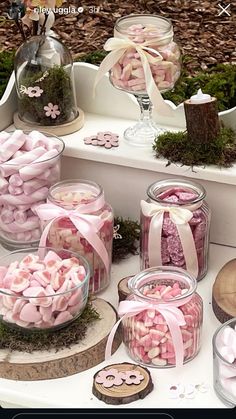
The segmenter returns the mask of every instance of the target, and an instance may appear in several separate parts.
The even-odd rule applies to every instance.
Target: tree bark
[[[220,123],[218,114],[217,103],[217,99],[212,97],[212,100],[206,103],[198,104],[192,104],[190,99],[184,102],[184,107],[186,119],[186,123],[188,135],[190,141],[196,143],[208,144],[216,139],[220,132]]]

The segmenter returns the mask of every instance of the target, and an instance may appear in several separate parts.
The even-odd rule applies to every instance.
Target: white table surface
[[[214,315],[211,306],[211,292],[213,283],[218,272],[224,264],[235,257],[236,249],[217,245],[210,245],[210,251],[209,270],[207,276],[198,284],[198,291],[204,301],[204,317],[202,343],[201,351],[196,358],[181,368],[162,369],[150,368],[155,389],[144,399],[125,405],[119,405],[119,408],[125,407],[132,408],[222,408],[226,407],[218,398],[213,390],[213,383],[212,335],[220,324]],[[49,380],[25,382],[0,379],[0,404],[4,407],[9,407],[13,405],[16,407],[53,408],[96,408],[113,407],[98,400],[92,393],[92,380],[95,372],[105,366],[112,363],[133,361],[127,356],[123,343],[115,354],[108,360],[84,372],[64,378]],[[116,308],[118,302],[117,283],[123,277],[137,273],[139,269],[139,256],[133,256],[112,267],[112,278],[111,285],[98,296],[110,301]],[[199,384],[204,382],[209,386],[209,390],[205,393],[198,392],[194,399],[170,399],[168,393],[169,386],[179,383],[185,384]],[[1,250],[2,253],[7,251]]]

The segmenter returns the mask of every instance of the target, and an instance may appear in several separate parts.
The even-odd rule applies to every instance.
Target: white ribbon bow
[[[100,65],[95,79],[94,86],[95,91],[96,86],[101,79],[119,60],[128,49],[133,48],[137,51],[140,57],[142,63],[146,85],[147,92],[155,110],[161,115],[165,116],[174,117],[174,111],[164,100],[153,78],[151,70],[149,63],[153,64],[162,61],[163,59],[160,53],[154,49],[149,47],[150,41],[142,44],[138,44],[134,42],[129,39],[123,39],[114,37],[108,39],[103,47],[107,51],[111,51],[104,59]],[[156,41],[159,45],[167,41],[164,38]],[[156,57],[153,57],[149,52],[156,54]]]
[[[152,217],[150,225],[148,243],[149,266],[162,266],[161,251],[161,239],[164,213],[168,211],[171,220],[176,226],[182,247],[186,265],[186,270],[196,278],[198,275],[198,259],[193,235],[190,227],[189,222],[193,216],[192,212],[189,209],[169,206],[163,206],[157,203],[148,203],[142,199],[141,204],[141,208],[145,217]]]

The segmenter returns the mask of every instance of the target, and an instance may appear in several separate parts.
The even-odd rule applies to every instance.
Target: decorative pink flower
[[[109,149],[113,147],[118,147],[119,145],[119,137],[118,135],[108,131],[109,132],[98,132],[97,135],[98,142],[96,143],[100,146],[104,146]]]
[[[136,384],[134,385],[139,385],[142,380],[144,380],[144,376],[137,370],[131,370],[129,371],[125,371],[125,382],[127,385]]]
[[[122,372],[117,372],[119,371],[113,368],[114,369],[104,370],[100,371],[96,377],[96,383],[101,384],[106,388],[109,388],[113,386],[114,385],[119,386],[123,384],[123,379],[125,378],[125,374]]]
[[[30,97],[40,97],[43,92],[43,91],[39,86],[35,86],[33,87],[28,87],[26,91],[25,90],[25,94],[29,96]]]
[[[44,110],[46,111],[45,114],[47,117],[51,117],[53,119],[57,118],[58,115],[60,115],[60,111],[58,109],[58,105],[53,105],[52,103],[48,103],[48,106],[44,106]]]
[[[98,141],[96,135],[88,137],[86,137],[84,139],[84,143],[87,145],[98,145]]]

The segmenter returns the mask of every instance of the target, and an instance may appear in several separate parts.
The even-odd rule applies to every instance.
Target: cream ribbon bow
[[[154,49],[151,48],[146,45],[148,43],[138,44],[128,39],[123,39],[114,37],[108,39],[105,44],[103,48],[107,51],[111,51],[104,59],[100,65],[95,79],[94,86],[94,92],[96,87],[96,86],[102,78],[119,60],[128,49],[133,48],[137,51],[140,57],[143,68],[146,85],[147,92],[154,108],[160,115],[172,117],[174,116],[174,111],[164,100],[153,78],[151,70],[149,63],[153,64],[162,61],[163,59],[160,53]],[[158,56],[154,57],[149,52],[155,53]]]
[[[186,270],[196,278],[198,275],[198,259],[195,244],[189,222],[193,216],[192,212],[189,209],[169,206],[163,206],[157,203],[148,203],[142,199],[141,204],[141,210],[145,217],[152,217],[150,225],[148,243],[148,247],[149,263],[150,267],[155,266],[162,266],[161,251],[161,238],[164,212],[168,212],[171,220],[176,226],[183,250],[184,257],[186,262]]]

